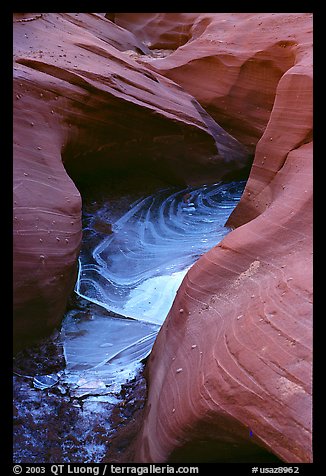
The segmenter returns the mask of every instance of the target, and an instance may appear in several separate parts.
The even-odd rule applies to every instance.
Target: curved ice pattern
[[[76,291],[79,295],[111,312],[119,314],[120,318],[110,316],[106,317],[97,312],[92,318],[85,316],[76,318],[73,311],[66,316],[62,328],[64,351],[67,365],[64,378],[72,388],[72,394],[80,397],[92,394],[101,395],[119,391],[120,385],[135,374],[141,360],[148,356],[160,327],[169,311],[177,291],[188,269],[200,256],[219,242],[228,231],[224,225],[231,212],[239,200],[244,188],[245,182],[233,182],[226,184],[217,184],[181,190],[167,189],[135,202],[126,213],[113,224],[113,233],[98,243],[91,253],[87,246],[82,249]],[[101,237],[91,222],[84,231],[84,242],[90,239],[94,243],[94,236]],[[111,222],[109,209],[104,206],[95,214]]]
[[[244,183],[226,183],[174,191],[172,194],[170,189],[164,190],[136,202],[127,213],[113,224],[113,234],[104,239],[94,250],[90,262],[81,257],[81,269],[76,288],[78,294],[106,308],[122,315],[153,323],[162,324],[171,305],[176,291],[188,269],[199,256],[218,243],[228,231],[223,225],[241,196]]]

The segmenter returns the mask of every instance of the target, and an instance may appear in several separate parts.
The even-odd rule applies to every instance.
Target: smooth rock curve
[[[216,96],[235,102],[239,91],[244,92],[239,110],[252,120],[250,112],[255,95],[261,99],[264,112],[258,128],[247,136],[259,138],[249,179],[241,200],[227,222],[234,230],[194,265],[185,277],[169,314],[159,333],[147,366],[149,392],[141,431],[136,442],[134,458],[136,462],[232,462],[255,457],[258,445],[289,463],[312,462],[312,171],[312,16],[308,14],[204,14],[195,20],[206,19],[202,34],[179,47],[167,57],[155,60],[155,68],[178,80],[196,96],[196,84],[205,84],[205,67],[210,47],[208,31],[215,47],[214,64],[218,65],[228,57],[237,65],[244,64],[244,57],[252,64],[251,82],[242,83],[238,68],[233,81],[217,81],[210,98],[216,104]],[[261,69],[255,67],[259,48],[268,64],[279,62],[279,77],[267,91],[267,101],[260,95],[262,82]],[[164,35],[165,18],[144,13],[142,35],[156,34],[152,42],[155,46]],[[191,88],[188,76],[193,67],[198,75]],[[231,35],[233,42],[218,46],[219,40]],[[226,26],[214,34],[207,28],[212,25]],[[283,52],[290,50],[285,63]],[[190,13],[186,20],[196,22]],[[187,68],[187,74],[182,75],[183,68]]]
[[[76,278],[76,267],[81,238],[81,196],[70,176],[84,186],[108,173],[122,174],[144,171],[148,174],[161,177],[169,183],[193,184],[202,183],[214,176],[218,180],[228,174],[248,166],[248,151],[213,120],[193,97],[184,91],[179,85],[135,61],[134,56],[149,54],[148,47],[129,32],[113,23],[100,14],[38,13],[14,14],[14,337],[16,349],[50,333],[60,321]]]
[[[285,72],[300,61],[311,45],[312,15],[291,13],[230,13],[221,14],[203,13],[170,13],[162,14],[152,13],[140,14],[118,13],[114,15],[114,22],[135,33],[139,39],[145,42],[152,52],[152,56],[139,57],[139,61],[144,61],[154,70],[172,79],[194,96],[211,116],[223,127],[249,148],[253,152],[268,123],[279,81]]]

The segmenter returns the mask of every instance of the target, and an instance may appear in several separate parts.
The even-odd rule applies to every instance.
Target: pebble
[[[193,349],[197,347],[198,346],[195,344],[190,347]]]
[[[184,309],[182,308],[178,310],[180,311],[178,312],[183,313],[184,311]]]
[[[178,368],[176,371],[176,373],[178,373],[182,372],[183,369],[182,368]]]

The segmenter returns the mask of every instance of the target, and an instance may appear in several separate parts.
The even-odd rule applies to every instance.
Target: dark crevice
[[[255,442],[237,440],[232,443],[203,438],[194,440],[175,450],[169,457],[168,462],[173,463],[217,463],[251,463],[255,464],[262,463],[280,463],[283,461],[272,453],[259,446]]]

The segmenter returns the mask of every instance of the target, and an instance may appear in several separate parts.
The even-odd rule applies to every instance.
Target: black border
[[[322,287],[324,283],[324,276],[318,268],[322,262],[319,254],[323,247],[323,230],[321,217],[325,216],[323,205],[323,173],[319,169],[325,159],[325,153],[321,143],[322,131],[320,130],[324,121],[324,114],[319,118],[318,113],[322,111],[321,98],[323,75],[323,56],[325,52],[322,43],[325,18],[322,11],[322,2],[319,2],[318,8],[311,2],[296,2],[293,6],[296,12],[313,12],[314,30],[314,127],[315,131],[314,144],[314,274],[314,293],[315,299],[313,323],[314,328],[313,361],[313,463],[305,464],[256,464],[260,468],[286,466],[298,466],[301,474],[321,474],[324,452],[324,437],[322,416],[324,395],[323,382],[325,371],[322,352],[320,348],[323,344],[323,327],[324,313],[320,313]],[[10,313],[12,303],[7,311],[8,296],[12,294],[11,278],[13,257],[7,250],[13,250],[12,233],[12,185],[13,180],[12,163],[8,157],[12,157],[12,100],[8,93],[12,84],[12,12],[44,10],[44,5],[38,5],[33,2],[14,2],[10,12],[5,11],[1,21],[2,49],[2,95],[3,105],[8,106],[3,108],[3,126],[5,147],[2,156],[2,164],[5,168],[1,190],[4,195],[2,199],[5,225],[2,229],[2,250],[8,263],[8,272],[5,266],[3,281],[4,286],[3,293],[2,323],[5,327],[5,333],[1,348],[4,352],[2,371],[1,407],[4,411],[1,427],[4,438],[2,440],[0,466],[2,462],[8,463],[9,472],[3,474],[13,474],[12,469],[12,406],[12,330]],[[199,466],[199,472],[216,469],[215,474],[225,474],[228,470],[237,474],[252,474],[251,468],[256,465],[244,463],[223,463],[206,463],[175,465],[167,463],[171,466]],[[246,12],[289,12],[289,9],[281,10],[274,1],[269,7],[265,2],[252,7],[248,3],[234,9],[228,2],[229,9],[215,13],[236,12],[246,7]],[[98,2],[91,5],[98,11],[104,11],[108,8],[118,7],[120,9],[122,5],[110,5],[106,2]],[[59,11],[82,11],[80,2],[70,2]],[[159,5],[151,4],[142,8],[137,3],[138,13],[153,11],[154,6],[157,10]],[[46,474],[50,474],[50,463],[35,465],[20,465],[24,467],[41,466],[46,468]],[[177,10],[168,7],[168,11],[187,11],[184,7],[174,2],[173,6],[179,6]],[[119,466],[148,466],[128,463]],[[212,4],[206,6],[206,11],[211,11]],[[200,6],[202,11],[205,5],[201,1]],[[88,466],[105,466],[101,463]],[[57,2],[56,7],[48,11],[55,11],[58,7]],[[75,467],[87,465],[71,464]],[[132,11],[134,4],[126,11]],[[8,283],[11,293],[6,290]],[[288,6],[282,1],[282,7]],[[164,8],[169,6],[164,2]]]

